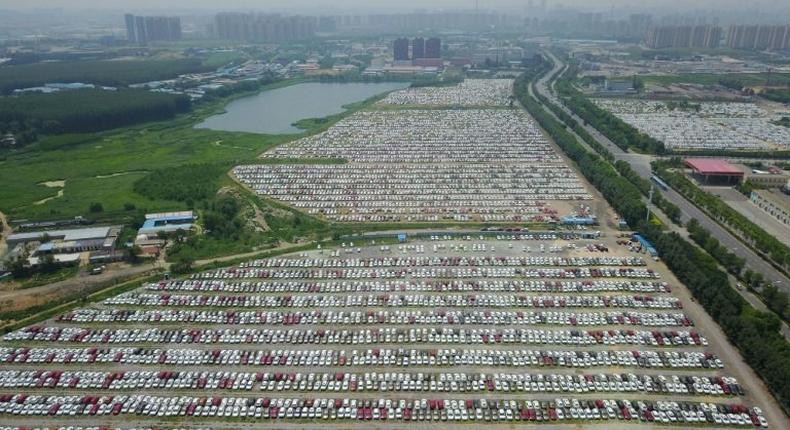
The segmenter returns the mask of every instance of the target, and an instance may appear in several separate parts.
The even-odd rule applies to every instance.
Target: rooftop
[[[702,174],[707,175],[738,176],[743,176],[744,172],[723,159],[710,159],[706,158],[696,159],[691,158],[684,160],[684,163],[695,171]]]
[[[24,242],[37,240],[46,234],[51,238],[66,241],[77,241],[82,240],[104,238],[108,236],[112,227],[108,225],[103,227],[95,227],[80,229],[54,230],[44,231],[38,231],[13,234],[8,237],[8,242]]]

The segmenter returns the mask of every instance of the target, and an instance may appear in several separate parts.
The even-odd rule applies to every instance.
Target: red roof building
[[[704,183],[708,183],[710,178],[716,178],[720,182],[723,180],[729,183],[733,180],[736,184],[744,178],[744,172],[723,159],[701,158],[690,158],[684,160],[684,164],[691,169],[694,175],[702,178]]]

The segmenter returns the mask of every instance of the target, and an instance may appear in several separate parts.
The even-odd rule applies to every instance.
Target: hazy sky
[[[444,8],[449,9],[474,8],[476,0],[120,0],[0,0],[0,8],[13,9],[46,9],[51,8],[84,9],[147,10],[159,9],[164,10],[187,10],[191,9],[218,10],[247,9],[265,10],[270,9],[323,13],[334,10],[357,10],[364,12],[379,10],[413,10],[419,8]],[[662,9],[669,14],[679,9],[734,8],[753,8],[788,7],[784,0],[596,0],[547,0],[549,6],[560,4],[580,8],[610,9],[611,7],[633,9]],[[522,10],[530,0],[478,0],[480,8]],[[542,0],[532,0],[536,6]]]

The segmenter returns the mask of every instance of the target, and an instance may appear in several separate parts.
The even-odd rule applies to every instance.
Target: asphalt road
[[[715,237],[718,239],[720,243],[732,252],[745,260],[748,267],[755,271],[763,274],[766,280],[772,283],[785,292],[790,293],[790,280],[760,256],[745,245],[736,237],[675,191],[671,189],[664,191],[657,189],[667,199],[679,207],[681,211],[681,220],[685,223],[694,218]],[[652,170],[649,163],[653,160],[653,156],[625,152],[605,136],[589,125],[585,125],[584,121],[562,105],[559,101],[548,89],[548,80],[557,72],[566,66],[558,58],[547,52],[554,62],[554,70],[539,80],[536,86],[538,92],[550,100],[574,118],[578,123],[583,125],[586,131],[607,148],[614,156],[616,160],[622,160],[628,162],[634,171],[642,177],[649,180],[652,175]]]

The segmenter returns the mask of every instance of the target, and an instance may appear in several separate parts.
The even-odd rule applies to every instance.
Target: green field
[[[0,93],[7,94],[16,89],[42,85],[46,83],[63,82],[80,82],[111,86],[121,86],[130,84],[171,78],[181,74],[205,71],[212,69],[205,65],[198,59],[174,59],[172,60],[108,60],[69,62],[52,62],[0,67]]]
[[[153,171],[191,164],[222,164],[229,165],[256,162],[259,154],[275,146],[325,129],[343,117],[374,102],[377,98],[347,106],[350,110],[323,120],[308,120],[299,124],[307,129],[301,134],[269,135],[196,129],[192,126],[211,114],[220,113],[227,102],[242,94],[202,107],[188,114],[184,114],[171,121],[150,123],[98,133],[62,135],[49,137],[20,150],[0,152],[0,202],[0,210],[13,219],[41,220],[67,218],[81,215],[102,220],[129,221],[141,211],[186,209],[186,203],[178,200],[152,199],[134,192],[134,183]],[[60,188],[39,185],[49,181],[66,181],[62,196],[57,198]],[[267,89],[277,88],[300,82],[299,79],[273,83]],[[102,204],[104,210],[100,213],[89,213],[89,206],[94,202]],[[40,204],[35,204],[48,197],[52,199]],[[337,163],[343,160],[326,160],[326,162]]]

